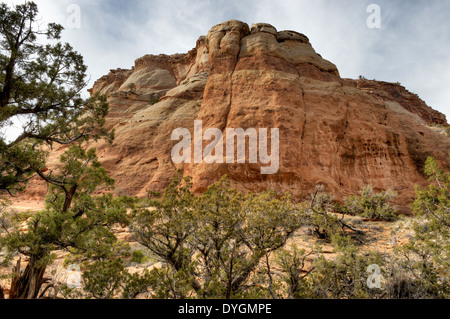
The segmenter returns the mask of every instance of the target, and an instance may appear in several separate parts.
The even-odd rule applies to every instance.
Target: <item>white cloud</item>
[[[306,34],[317,52],[338,66],[341,76],[355,78],[362,74],[367,78],[401,83],[408,89],[416,93],[431,106],[447,115],[450,120],[450,48],[450,2],[445,0],[425,1],[398,1],[376,0],[381,9],[382,29],[369,29],[365,23],[369,15],[366,11],[367,6],[374,2],[367,0],[317,0],[313,1],[299,0],[235,0],[199,1],[177,0],[131,0],[127,1],[113,0],[35,0],[45,21],[66,24],[69,13],[65,10],[73,2],[81,7],[81,29],[69,29],[64,32],[63,40],[71,43],[85,58],[93,82],[113,68],[131,68],[135,59],[146,54],[169,54],[186,52],[192,48],[199,36],[205,35],[212,25],[231,19],[236,19],[249,23],[264,22],[272,24],[279,30],[294,30]],[[24,3],[9,0],[8,3]]]

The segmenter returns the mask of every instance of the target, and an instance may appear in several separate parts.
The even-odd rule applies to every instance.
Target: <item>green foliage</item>
[[[141,251],[143,250],[135,250],[134,252],[133,250],[131,262],[137,263],[140,264],[147,262],[150,259]]]
[[[179,173],[159,201],[148,202],[135,210],[135,217],[131,226],[137,237],[138,242],[150,249],[165,265],[160,269],[153,270],[153,275],[161,279],[153,289],[157,297],[185,298],[192,295],[201,298],[236,298],[249,293],[249,283],[264,256],[283,246],[297,228],[302,225],[301,212],[287,193],[279,199],[274,192],[264,192],[258,195],[249,193],[245,195],[230,187],[230,183],[225,177],[217,183],[210,186],[204,194],[196,198],[190,193],[191,184],[189,178],[182,178]]]
[[[359,196],[351,196],[346,198],[344,206],[340,209],[347,214],[356,215],[373,220],[393,221],[397,219],[397,210],[389,202],[398,195],[394,192],[389,190],[381,193],[374,193],[372,186],[368,185],[364,187]]]
[[[46,179],[52,183],[46,200],[46,210],[37,213],[26,222],[26,232],[20,220],[4,213],[0,217],[3,225],[9,222],[8,227],[3,227],[3,233],[0,239],[0,248],[5,249],[9,260],[17,253],[29,258],[30,262],[25,273],[18,273],[19,287],[13,286],[18,292],[17,298],[36,298],[42,284],[42,279],[34,278],[37,282],[34,291],[21,291],[26,286],[27,272],[33,269],[45,269],[55,258],[54,252],[58,250],[69,249],[75,256],[79,255],[88,258],[98,259],[113,256],[124,249],[118,244],[115,236],[110,227],[116,224],[128,224],[127,209],[130,200],[126,198],[115,198],[110,194],[98,196],[91,196],[100,187],[111,187],[114,181],[107,176],[106,172],[97,159],[94,150],[85,151],[79,146],[72,146],[61,157],[62,164],[58,172],[49,174]]]
[[[416,185],[416,199],[412,206],[415,214],[420,217],[426,216],[429,228],[432,232],[441,234],[445,240],[449,238],[450,216],[450,197],[449,193],[450,185],[450,173],[446,172],[440,168],[438,164],[434,158],[429,157],[426,161],[425,168],[425,172],[429,177],[429,181],[434,183],[428,186],[428,189],[422,189]]]
[[[124,267],[122,261],[118,259],[113,260],[97,261],[87,266],[83,274],[84,287],[83,287],[84,291],[88,293],[88,297],[92,297],[98,299],[112,299],[117,291],[126,280],[128,276],[128,273]]]
[[[409,269],[412,276],[424,292],[421,292],[426,296],[441,297],[447,298],[450,294],[449,280],[450,258],[450,197],[449,193],[450,183],[450,173],[446,172],[440,168],[437,162],[434,158],[429,157],[426,161],[425,172],[429,177],[431,183],[428,187],[423,189],[416,185],[416,199],[412,206],[414,213],[417,217],[414,227],[415,236],[407,246],[403,247],[402,252],[407,258],[405,262],[405,267]]]
[[[333,299],[378,298],[383,296],[383,289],[370,289],[367,282],[369,276],[367,272],[369,265],[376,265],[381,268],[386,260],[378,253],[361,253],[351,238],[336,232],[331,239],[335,256],[326,257],[321,251],[320,246],[308,253],[303,249],[299,250],[294,244],[289,251],[284,249],[278,251],[274,260],[266,263],[269,277],[269,289],[273,298],[280,299],[284,298],[293,299]],[[275,274],[270,272],[271,264],[277,265],[281,272]]]
[[[154,97],[154,99],[153,97],[149,103],[151,105],[153,105],[159,102],[161,100],[157,97]]]
[[[415,234],[410,243],[398,248],[395,255],[360,250],[351,237],[342,230],[349,227],[332,212],[337,210],[332,197],[318,188],[311,201],[298,204],[287,194],[280,196],[270,191],[243,194],[232,188],[226,176],[209,187],[205,193],[197,197],[191,193],[192,181],[178,172],[162,196],[143,199],[118,199],[118,207],[132,207],[133,219],[130,227],[138,242],[147,247],[160,263],[150,270],[130,274],[118,256],[118,248],[107,249],[118,245],[114,238],[103,235],[84,245],[85,239],[78,245],[69,246],[72,252],[84,257],[84,293],[78,296],[103,299],[114,298],[278,298],[328,298],[337,299],[360,298],[448,298],[448,228],[446,224],[449,176],[430,158],[425,168],[434,183],[425,189],[417,188],[417,199],[414,205],[417,218],[414,228]],[[334,247],[333,255],[324,255],[318,247],[309,252],[292,245],[290,249],[284,249],[285,244],[300,227],[315,225],[318,216],[324,216],[320,223],[334,226],[320,228]],[[380,288],[369,287],[368,280],[371,273],[367,270],[374,265],[380,268]],[[140,262],[145,255],[140,251],[134,251],[131,261]],[[36,243],[40,237],[55,232],[50,227],[31,240]],[[67,160],[66,169],[81,170],[80,166]],[[89,154],[74,150],[70,153],[87,160]],[[119,214],[115,222],[126,223],[126,217]],[[72,212],[79,197],[68,211]],[[72,223],[68,217],[64,217],[65,222]],[[90,171],[89,176],[99,176]],[[51,221],[59,221],[53,215]],[[66,228],[63,233],[71,234]]]
[[[145,270],[142,274],[136,273],[132,274],[128,273],[126,280],[123,286],[122,293],[122,298],[127,299],[136,299],[138,296],[149,293],[149,287],[154,286],[159,279],[158,277],[152,276],[151,272]]]
[[[312,292],[311,293],[313,298],[330,298],[335,299],[348,298],[352,299],[365,298],[369,298],[381,291],[368,288],[367,281],[368,276],[367,271],[369,265],[377,265],[382,268],[383,262],[381,256],[375,253],[371,253],[368,255],[361,254],[348,236],[334,235],[332,240],[337,256],[331,259],[328,259],[321,255],[314,261],[314,271],[311,275],[310,282]]]
[[[228,298],[233,297],[238,297],[244,292],[251,273],[256,270],[261,260],[268,254],[283,246],[296,229],[302,226],[301,212],[294,203],[288,193],[279,199],[275,193],[269,191],[263,192],[257,195],[249,193],[245,196],[229,187],[229,182],[223,178],[219,183],[212,185],[205,194],[196,201],[195,207],[197,226],[197,232],[193,242],[200,253],[199,257],[205,279],[203,289],[203,295]]]
[[[335,206],[333,197],[324,191],[323,186],[316,186],[316,192],[312,196],[311,202],[310,206],[308,210],[308,223],[312,229],[313,233],[319,238],[329,240],[333,234],[339,233],[343,233],[344,229],[343,223],[334,215],[329,213],[335,212]]]
[[[190,258],[185,249],[186,239],[193,230],[193,221],[191,207],[194,197],[189,191],[191,184],[188,178],[183,179],[179,173],[170,185],[166,190],[161,200],[153,199],[149,199],[142,202],[135,209],[133,221],[131,227],[141,244],[147,247],[155,256],[160,261],[167,262],[178,269],[182,267],[186,259]]]
[[[230,187],[230,181],[225,177],[209,187],[207,191],[197,198],[190,193],[191,183],[189,178],[182,178],[180,171],[160,200],[147,200],[135,208],[131,229],[137,235],[137,240],[157,256],[163,265],[149,271],[151,296],[157,298],[356,298],[381,297],[381,290],[371,290],[367,285],[367,267],[372,264],[383,265],[384,260],[377,254],[361,254],[351,238],[345,235],[344,228],[353,229],[334,214],[336,207],[332,197],[319,187],[309,203],[295,203],[288,193],[281,197],[268,190],[259,194],[249,193],[245,195]],[[336,258],[327,259],[318,250],[308,253],[293,246],[289,251],[282,249],[290,237],[302,226],[310,226],[316,234],[331,241],[335,247]],[[274,263],[283,272],[274,274],[271,269]],[[307,265],[307,258],[315,253],[319,256]],[[269,258],[275,252],[275,260]]]
[[[50,146],[54,143],[61,144],[70,144],[76,141],[84,141],[91,137],[95,138],[102,137],[113,138],[113,133],[109,134],[103,129],[104,119],[108,111],[108,105],[104,96],[95,95],[86,100],[81,98],[81,92],[87,84],[86,75],[86,67],[81,56],[68,44],[58,42],[63,29],[61,25],[51,23],[43,30],[38,19],[38,8],[34,2],[26,2],[11,8],[5,3],[0,4],[0,86],[0,131],[7,129],[11,124],[19,119],[24,123],[21,133],[13,141],[9,141],[5,135],[0,135],[0,191],[14,192],[23,190],[29,178],[39,170],[46,168],[46,155],[41,146],[45,143]],[[39,35],[45,35],[49,43],[38,43]]]
[[[152,276],[150,272],[146,269],[142,272],[130,273],[120,258],[98,260],[91,262],[85,261],[82,265],[82,269],[81,288],[69,288],[66,284],[60,285],[58,293],[66,299],[79,299],[83,298],[90,299],[112,299],[116,298],[129,299],[135,299],[145,295],[149,291],[149,287],[155,285],[159,278]]]
[[[149,287],[151,292],[150,297],[156,299],[181,299],[198,297],[192,292],[193,290],[192,286],[194,285],[198,286],[200,284],[195,283],[195,279],[193,276],[195,269],[195,262],[184,267],[177,270],[172,266],[164,263],[162,267],[152,269],[149,273]]]
[[[285,291],[287,294],[286,298],[291,299],[302,299],[311,297],[311,285],[307,278],[310,272],[306,270],[306,260],[312,253],[307,254],[304,249],[299,250],[294,244],[290,251],[283,249],[278,252],[277,251],[276,262],[282,270],[281,283],[282,288],[280,293],[276,297],[277,299],[281,297]]]
[[[13,214],[2,211],[0,218],[3,225],[0,248],[6,250],[6,259],[10,260],[14,254],[27,257],[29,261],[25,270],[16,269],[11,285],[11,298],[37,298],[44,280],[43,275],[47,266],[54,258],[54,250],[69,249],[76,253],[85,253],[88,259],[110,254],[117,248],[115,236],[108,228],[111,224],[124,222],[125,201],[106,195],[94,198],[92,194],[100,187],[111,187],[113,183],[99,163],[93,150],[85,151],[80,144],[91,139],[105,138],[111,141],[115,133],[107,133],[103,127],[108,110],[108,104],[105,96],[93,95],[87,100],[82,99],[81,92],[86,86],[86,67],[81,56],[68,44],[59,42],[63,26],[53,23],[49,24],[45,30],[39,21],[37,4],[28,1],[10,8],[5,2],[0,4],[0,126],[2,132],[19,120],[24,124],[17,138],[0,134],[0,192],[11,194],[24,190],[27,182],[36,173],[50,186],[45,210],[28,219],[26,225]],[[61,158],[61,166],[53,168],[47,167],[46,159],[54,144],[73,145]],[[47,43],[41,43],[41,34],[47,37]]]

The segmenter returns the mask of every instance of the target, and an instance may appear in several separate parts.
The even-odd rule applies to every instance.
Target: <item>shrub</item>
[[[234,298],[261,294],[256,287],[253,275],[259,271],[261,262],[268,254],[282,247],[297,229],[302,226],[302,209],[296,205],[288,194],[279,198],[276,193],[268,191],[256,195],[251,193],[245,195],[230,187],[230,181],[225,177],[209,187],[205,193],[195,199],[190,190],[192,186],[189,178],[182,178],[180,171],[160,200],[149,201],[146,206],[156,208],[151,210],[142,206],[135,209],[131,228],[138,242],[149,249],[163,264],[162,268],[152,270],[152,276],[160,280],[155,280],[152,289],[156,298],[185,298],[189,296],[201,298]]]
[[[373,220],[393,221],[397,219],[397,209],[391,205],[390,201],[398,195],[390,190],[375,194],[371,185],[366,185],[360,193],[360,196],[351,196],[346,198],[344,204],[341,208],[343,212],[352,215],[356,215]]]
[[[334,234],[343,232],[343,223],[340,222],[338,218],[330,213],[335,211],[334,198],[329,194],[324,191],[324,187],[320,185],[321,186],[316,186],[316,192],[310,197],[312,197],[310,206],[308,210],[308,218],[307,222],[310,226],[314,235],[321,239],[325,239],[329,240]]]
[[[367,272],[369,265],[376,265],[381,268],[383,265],[383,258],[377,253],[364,254],[357,249],[350,237],[337,234],[332,237],[332,242],[335,248],[336,257],[332,259],[328,259],[321,255],[314,261],[314,271],[309,279],[312,290],[311,297],[316,298],[330,298],[335,299],[346,298],[367,298],[376,296],[380,293],[380,289],[370,289],[367,284],[368,274]]]
[[[83,273],[84,289],[88,294],[88,295],[97,299],[110,299],[114,296],[118,289],[127,277],[127,272],[123,265],[122,261],[116,258],[115,260],[99,261],[93,263],[87,266],[87,268]]]
[[[421,285],[426,287],[426,291],[429,296],[448,298],[450,294],[449,278],[450,272],[450,190],[450,173],[444,171],[438,164],[434,158],[429,157],[426,161],[425,166],[425,172],[429,177],[429,181],[432,182],[428,187],[423,189],[416,185],[416,199],[412,206],[417,219],[413,226],[415,234],[411,242],[402,249],[402,253],[408,257],[406,265],[411,271],[415,279],[421,283]]]
[[[150,259],[140,250],[135,250],[134,252],[133,250],[131,262],[137,263],[140,264],[145,263]]]
[[[153,105],[159,102],[161,100],[157,97],[155,97],[150,100],[149,105]]]

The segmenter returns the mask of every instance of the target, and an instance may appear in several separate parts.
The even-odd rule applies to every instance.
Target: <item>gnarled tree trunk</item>
[[[36,299],[42,286],[45,282],[44,275],[46,268],[45,266],[37,267],[37,258],[33,256],[28,263],[24,271],[21,273],[20,266],[21,261],[20,258],[14,270],[15,275],[11,282],[10,299]]]
[[[0,300],[5,299],[4,291],[1,285],[1,282],[0,284]]]

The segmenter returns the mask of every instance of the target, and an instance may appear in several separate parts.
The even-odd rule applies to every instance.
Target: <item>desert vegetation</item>
[[[10,298],[42,298],[51,286],[58,293],[52,297],[65,298],[182,298],[334,298],[447,298],[449,293],[448,279],[449,229],[449,174],[442,171],[434,159],[428,158],[426,165],[426,171],[432,182],[427,189],[417,187],[413,223],[414,234],[407,244],[396,247],[391,253],[362,249],[361,241],[365,232],[343,219],[350,207],[367,205],[367,187],[357,196],[350,197],[343,206],[333,202],[332,197],[319,188],[305,201],[297,202],[288,194],[278,194],[271,191],[244,194],[232,188],[226,176],[211,186],[200,196],[194,196],[191,191],[191,180],[179,172],[162,195],[150,193],[148,198],[114,197],[110,195],[94,196],[80,190],[70,208],[64,211],[64,195],[51,187],[47,200],[47,209],[34,215],[22,217],[8,213],[7,203],[3,201],[1,214],[2,236],[0,242],[3,251],[9,253],[2,263],[7,263],[20,256],[30,259],[26,270],[20,270],[20,259],[12,274],[5,276],[11,280]],[[51,279],[52,274],[45,271],[55,257],[53,252],[66,249],[65,265],[77,263],[81,270],[81,287],[75,287]],[[127,243],[119,241],[112,230],[114,224],[128,226],[133,237],[144,248],[131,254]],[[309,251],[288,241],[302,229],[312,239],[319,239],[320,244]],[[153,261],[152,265],[132,274],[128,269],[126,259],[141,263],[148,255]],[[392,208],[383,193],[372,195],[371,200],[379,199],[383,204],[370,206],[379,215]],[[371,267],[379,268],[378,286],[369,284]],[[34,284],[33,295],[18,295],[30,282]],[[326,243],[333,247],[332,257],[321,251]],[[19,229],[26,219],[26,231]],[[88,185],[99,185],[87,178]]]
[[[196,197],[192,191],[192,181],[179,171],[162,194],[150,192],[146,198],[114,195],[114,183],[98,159],[95,149],[89,147],[90,141],[101,138],[112,142],[114,134],[103,129],[109,106],[104,96],[95,95],[85,101],[79,94],[86,84],[84,59],[68,45],[59,43],[62,26],[51,23],[46,30],[36,29],[37,6],[31,1],[11,9],[5,4],[0,5],[1,34],[0,129],[7,128],[16,118],[25,116],[27,124],[13,142],[0,134],[0,260],[2,269],[0,291],[0,299],[78,298],[99,299],[172,298],[176,299],[243,298],[285,299],[300,298],[449,298],[450,174],[441,169],[435,159],[429,156],[424,167],[430,183],[427,188],[416,187],[416,200],[411,204],[414,214],[409,241],[389,252],[366,249],[367,232],[360,221],[393,223],[399,217],[391,201],[396,194],[390,191],[376,193],[369,184],[358,195],[350,196],[340,204],[321,185],[313,190],[310,197],[299,200],[288,194],[271,190],[255,193],[235,190],[226,176]],[[48,187],[44,210],[31,213],[18,213],[11,208],[13,197],[23,191],[32,176],[38,176]],[[67,146],[57,166],[50,168],[48,158],[54,143]],[[71,281],[64,275],[77,264],[79,277]],[[309,248],[299,246],[294,240],[296,236],[316,244]],[[126,240],[118,237],[119,229],[127,229],[131,237]],[[54,42],[43,45],[37,41],[42,34]],[[131,249],[130,240],[139,245],[139,250]],[[332,247],[331,253],[324,253],[325,247]],[[130,264],[142,265],[131,270]]]

